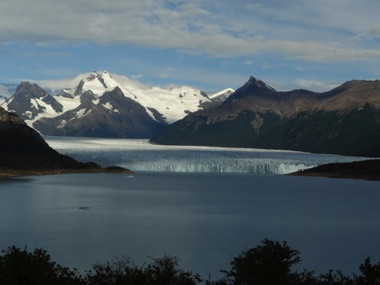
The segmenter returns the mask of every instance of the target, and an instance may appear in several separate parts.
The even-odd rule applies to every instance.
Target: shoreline
[[[54,175],[64,174],[68,174],[99,173],[114,173],[129,174],[133,174],[133,171],[121,167],[115,166],[112,166],[103,168],[84,169],[44,169],[38,170],[28,169],[22,170],[18,169],[4,170],[0,170],[0,179],[4,179],[13,177],[26,176]]]
[[[331,178],[346,179],[359,179],[371,181],[380,181],[380,159],[372,159],[368,160],[358,161],[346,163],[334,163],[321,165],[316,167],[287,174],[287,175],[292,176],[310,176]]]

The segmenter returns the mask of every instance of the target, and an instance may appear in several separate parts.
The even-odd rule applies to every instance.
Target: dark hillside
[[[102,171],[103,169],[98,165],[94,163],[81,163],[67,156],[60,154],[49,146],[35,130],[29,127],[16,115],[8,112],[0,107],[0,174],[44,174],[64,172],[86,171]]]
[[[380,180],[380,160],[367,160],[365,161],[360,161],[349,163],[336,163],[323,165],[319,166],[309,169],[290,174],[290,175],[303,176],[320,176],[334,178],[348,178],[357,179],[376,180]]]
[[[193,113],[161,130],[150,140],[154,143],[163,144],[218,146],[292,150],[309,152],[371,157],[380,157],[380,81],[373,81],[355,80],[347,82],[328,92],[318,93],[302,89],[284,92],[278,92],[263,82],[252,77],[247,82],[225,101],[222,105]]]

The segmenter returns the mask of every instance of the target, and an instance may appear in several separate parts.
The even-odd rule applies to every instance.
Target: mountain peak
[[[246,86],[251,88],[254,87],[271,92],[276,92],[276,90],[270,86],[268,85],[263,81],[256,78],[252,76],[251,76],[244,86],[242,87]]]
[[[39,98],[47,95],[47,92],[38,85],[37,84],[33,84],[27,81],[23,81],[17,87],[15,95],[22,94],[22,96],[25,96],[27,94],[30,96],[34,98]]]
[[[89,90],[93,91],[96,95],[100,96],[104,94],[106,91],[110,91],[112,90],[119,85],[112,77],[109,73],[108,71],[99,72],[95,71],[93,71],[85,78],[81,80],[79,84],[75,93],[76,94],[81,94],[88,90]]]
[[[83,79],[88,81],[99,80],[104,81],[105,79],[112,78],[112,76],[106,71],[100,72],[94,71],[90,73],[87,78]]]
[[[33,85],[28,81],[23,81],[17,86],[16,93],[17,94],[20,90],[25,89],[30,89]]]
[[[259,80],[255,78],[255,77],[251,75],[247,83],[255,83],[259,81]]]
[[[247,96],[264,95],[276,93],[276,90],[262,81],[252,76],[251,76],[247,82],[241,87],[234,92],[231,96],[229,96],[225,102],[226,103],[234,102]]]

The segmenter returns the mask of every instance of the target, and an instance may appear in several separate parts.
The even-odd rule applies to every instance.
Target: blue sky
[[[317,91],[326,91],[350,79],[375,79],[380,77],[380,23],[379,18],[380,0],[267,0],[263,1],[245,0],[128,0],[13,0],[0,2],[0,83],[17,83],[22,80],[32,81],[70,79],[81,73],[97,70],[106,70],[138,80],[148,85],[190,85],[210,93],[229,87],[237,88],[244,84],[251,75],[263,80],[277,90],[288,90],[298,88],[305,88]]]

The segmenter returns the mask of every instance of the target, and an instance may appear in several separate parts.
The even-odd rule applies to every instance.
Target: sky
[[[213,0],[51,0],[13,0],[0,2],[0,83],[18,83],[26,80],[34,82],[53,82],[57,80],[71,79],[81,73],[106,70],[111,73],[123,75],[151,86],[189,85],[211,94],[228,87],[236,89],[241,86],[252,76],[262,80],[279,91],[301,88],[317,91],[327,91],[348,80],[357,79],[373,80],[380,77],[380,22],[379,18],[380,0]]]

